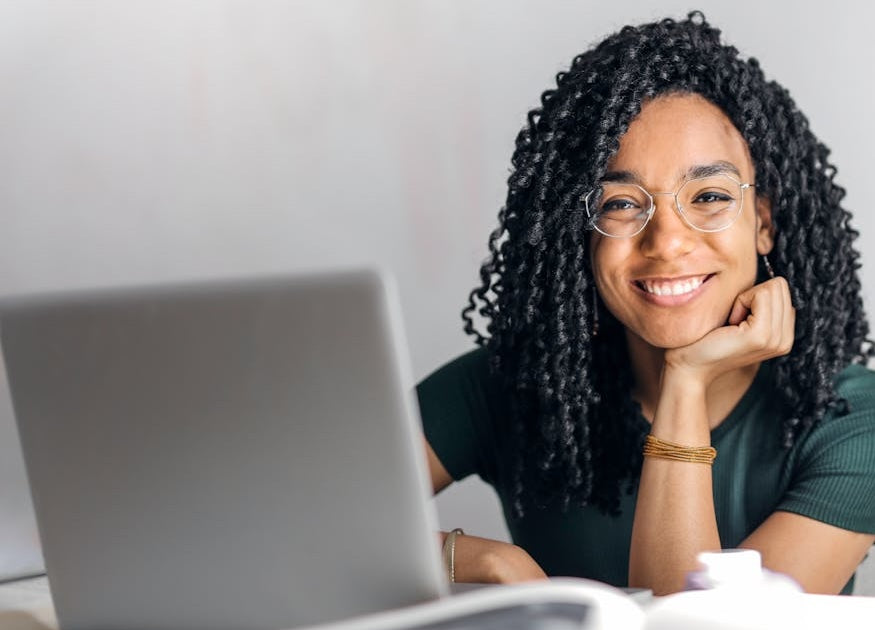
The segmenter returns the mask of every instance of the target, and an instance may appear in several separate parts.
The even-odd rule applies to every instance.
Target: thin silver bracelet
[[[455,578],[454,562],[455,558],[455,547],[456,537],[459,535],[464,535],[464,531],[460,528],[456,528],[448,533],[443,546],[443,555],[447,572],[447,576],[450,583],[455,583]]]

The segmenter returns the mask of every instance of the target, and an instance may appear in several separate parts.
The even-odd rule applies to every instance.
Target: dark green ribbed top
[[[852,531],[875,533],[875,372],[858,365],[848,366],[837,378],[837,392],[850,404],[851,413],[842,417],[828,417],[801,435],[792,449],[784,449],[780,442],[784,410],[770,383],[769,363],[763,365],[753,383],[728,417],[711,432],[711,443],[719,452],[713,467],[713,488],[717,523],[723,548],[734,548],[775,510],[791,511]],[[632,523],[637,493],[621,497],[621,516],[606,516],[593,507],[571,508],[564,514],[558,507],[527,511],[523,519],[512,519],[510,429],[508,422],[508,401],[497,378],[489,373],[486,352],[480,348],[459,357],[427,377],[417,388],[425,435],[441,462],[456,481],[475,473],[496,489],[513,541],[528,551],[549,575],[586,577],[618,586],[626,586]],[[634,420],[644,435],[651,427],[641,415]],[[853,580],[842,591],[850,592]]]

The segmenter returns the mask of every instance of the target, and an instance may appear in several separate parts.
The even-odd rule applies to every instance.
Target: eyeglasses
[[[643,230],[655,212],[654,195],[670,195],[674,197],[677,211],[690,227],[703,232],[718,232],[731,226],[740,215],[743,204],[744,190],[756,185],[740,182],[725,173],[686,181],[676,192],[649,192],[636,184],[615,182],[605,182],[588,193],[584,198],[586,210],[589,220],[586,226],[610,237],[625,238],[635,236]]]

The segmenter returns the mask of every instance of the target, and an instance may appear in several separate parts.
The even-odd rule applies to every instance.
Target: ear
[[[775,228],[772,218],[771,205],[770,201],[766,196],[756,195],[755,199],[756,215],[756,241],[757,253],[761,255],[767,254],[773,249]]]

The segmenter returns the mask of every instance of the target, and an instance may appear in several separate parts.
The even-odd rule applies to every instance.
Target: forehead
[[[680,182],[693,167],[721,162],[727,162],[735,166],[745,181],[752,181],[754,171],[747,144],[733,124],[720,108],[698,95],[685,94],[664,96],[646,102],[621,139],[618,152],[608,163],[608,172],[626,171],[633,174],[645,184],[656,187],[670,187]]]

